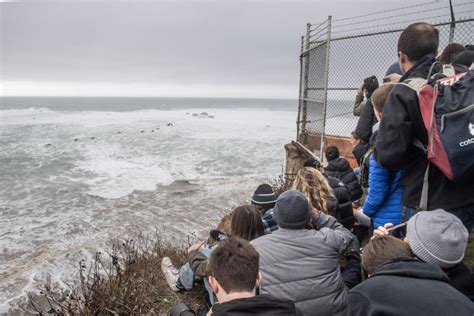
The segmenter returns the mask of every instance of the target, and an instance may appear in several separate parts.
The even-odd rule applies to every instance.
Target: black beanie
[[[325,154],[327,161],[329,161],[333,160],[337,158],[339,158],[340,154],[338,148],[334,146],[330,146],[326,148]]]
[[[272,208],[277,199],[277,197],[272,188],[269,184],[262,184],[257,187],[257,188],[253,195],[251,200],[252,204],[258,207],[259,208]]]

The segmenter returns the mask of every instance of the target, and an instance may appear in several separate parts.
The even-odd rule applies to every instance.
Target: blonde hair
[[[292,186],[292,189],[298,190],[304,194],[307,198],[311,206],[327,214],[329,213],[330,207],[327,202],[329,197],[334,196],[333,191],[329,185],[326,179],[321,172],[314,168],[306,167],[300,169],[297,174]]]

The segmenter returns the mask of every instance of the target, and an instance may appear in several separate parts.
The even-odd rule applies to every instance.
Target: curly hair
[[[331,211],[330,206],[327,201],[329,197],[334,196],[334,194],[326,179],[321,172],[314,168],[305,167],[299,170],[293,183],[292,189],[301,191],[308,199],[310,206],[319,210],[327,214]]]

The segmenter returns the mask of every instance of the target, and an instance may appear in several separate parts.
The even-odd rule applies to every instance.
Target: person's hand
[[[188,253],[189,253],[196,250],[200,248],[204,245],[205,241],[202,242],[197,244],[195,244],[193,245],[188,248]]]
[[[363,94],[363,87],[364,85],[363,84],[358,88],[357,93],[359,94]]]
[[[384,227],[380,226],[376,229],[373,232],[373,238],[377,236],[381,236],[381,237],[389,235],[389,229],[394,226],[393,225],[392,223],[387,223],[383,226]]]
[[[399,83],[400,79],[402,76],[399,74],[393,73],[384,77],[383,80],[384,84],[386,82],[395,83]]]

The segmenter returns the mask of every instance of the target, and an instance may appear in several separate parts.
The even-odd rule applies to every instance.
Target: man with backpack
[[[472,84],[474,84],[472,73],[468,74],[458,82],[456,89],[442,86],[439,91],[450,89],[444,97],[441,93],[436,99],[433,129],[431,129],[429,139],[421,106],[418,95],[425,96],[421,89],[412,88],[413,79],[427,79],[434,63],[439,41],[438,30],[428,23],[416,23],[407,27],[400,36],[398,43],[398,60],[404,74],[389,96],[383,111],[384,120],[381,122],[374,152],[375,158],[379,164],[394,170],[402,168],[402,177],[401,181],[403,188],[402,202],[403,206],[402,217],[404,222],[421,209],[431,210],[441,208],[458,216],[470,232],[474,223],[474,176],[472,176],[474,161],[473,157],[474,141],[468,142],[474,137],[474,133],[468,128],[474,123],[474,107],[464,102],[472,102]],[[428,153],[430,161],[434,158],[449,166],[456,177],[450,176],[443,168],[428,161]],[[447,146],[444,151],[425,150],[434,142],[440,140]],[[456,102],[448,103],[447,97],[456,93],[466,93],[465,98],[454,99]],[[438,107],[449,103],[451,107],[443,109],[447,116],[440,117]],[[459,132],[449,133],[455,128],[459,128]],[[460,107],[461,112],[451,110]],[[447,130],[443,131],[442,124]]]

